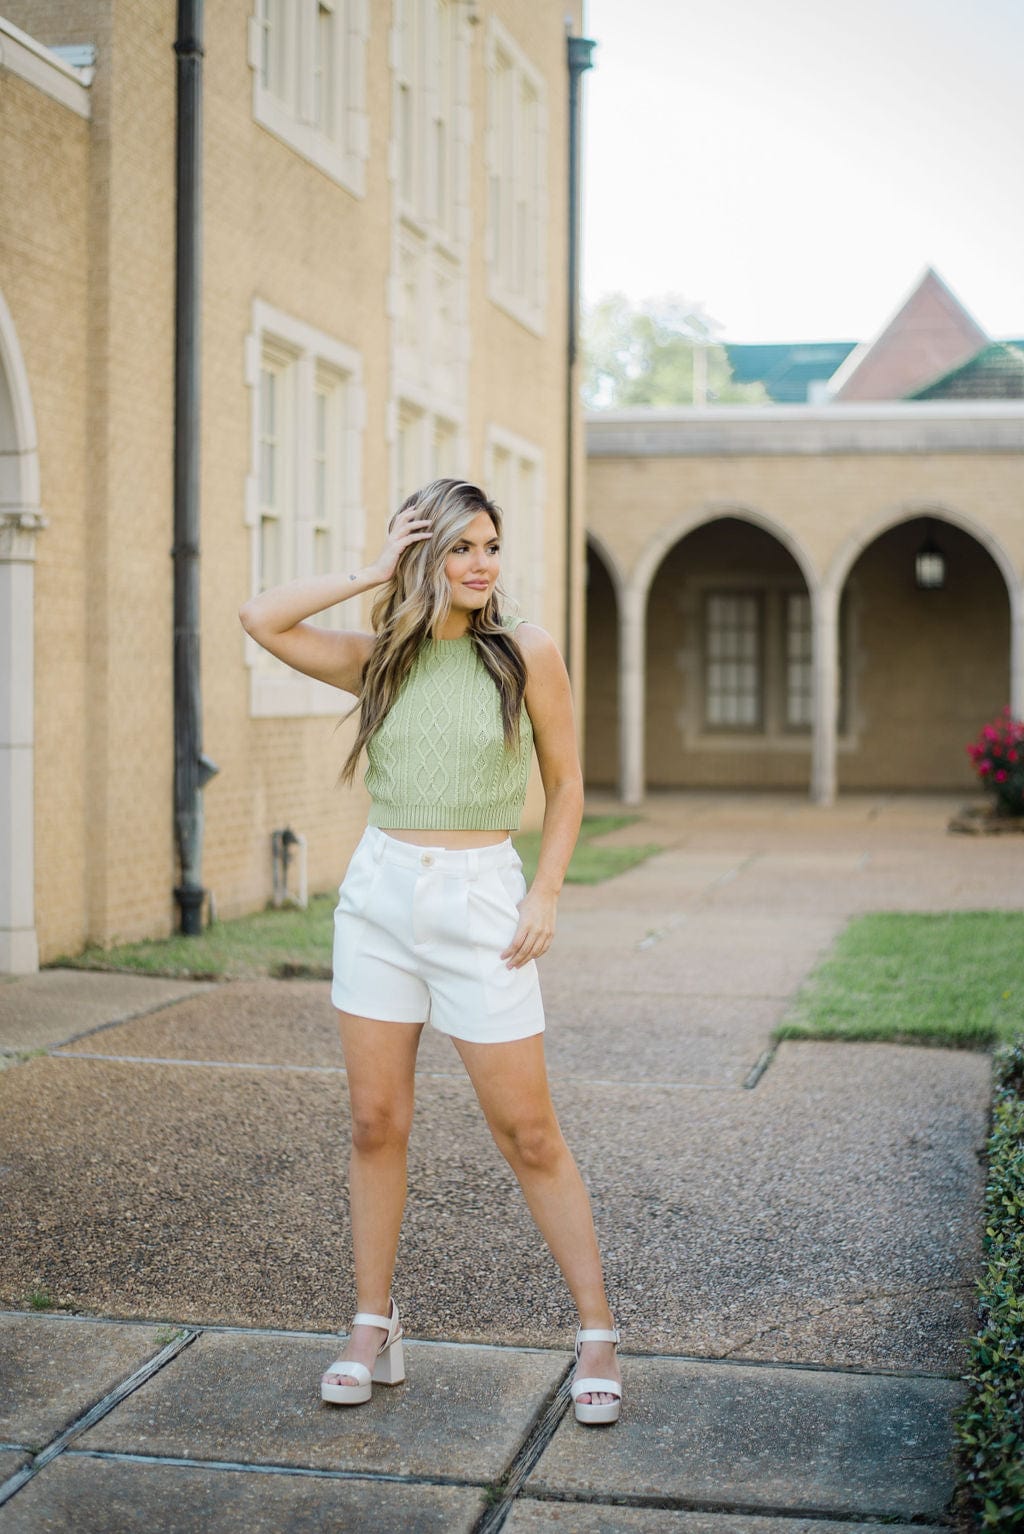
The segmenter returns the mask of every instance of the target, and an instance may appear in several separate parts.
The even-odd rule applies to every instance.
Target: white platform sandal
[[[576,1421],[586,1424],[604,1424],[616,1422],[621,1412],[622,1383],[608,1378],[584,1377],[574,1378],[571,1388],[571,1393]],[[582,1343],[589,1341],[606,1341],[618,1344],[621,1336],[617,1328],[611,1329],[581,1328],[577,1330],[575,1352],[578,1361]],[[616,1399],[609,1403],[581,1403],[578,1398],[584,1394],[608,1393],[615,1395]]]
[[[401,1327],[398,1308],[393,1298],[389,1298],[389,1317],[359,1311],[353,1318],[353,1325],[364,1324],[386,1329],[388,1334],[379,1349],[372,1371],[357,1361],[338,1359],[329,1365],[323,1374],[340,1373],[355,1379],[358,1383],[349,1386],[321,1379],[321,1400],[336,1404],[359,1404],[370,1400],[373,1382],[391,1385],[401,1383],[405,1377]]]

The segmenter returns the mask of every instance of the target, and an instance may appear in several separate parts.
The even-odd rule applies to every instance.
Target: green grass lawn
[[[776,1039],[813,1037],[906,1042],[981,1049],[1018,1036],[1024,1026],[1024,912],[973,911],[938,915],[881,913],[855,918],[838,939],[831,954],[813,972],[774,1035]]]
[[[332,914],[337,901],[336,891],[311,897],[305,912],[292,907],[272,908],[234,920],[216,922],[197,937],[174,936],[168,939],[143,941],[107,949],[88,947],[80,956],[57,958],[54,966],[109,970],[130,970],[144,974],[217,980],[277,977],[331,978]],[[660,849],[649,843],[625,848],[603,848],[593,843],[602,836],[636,820],[635,816],[586,817],[567,874],[567,882],[595,883],[621,872]],[[540,833],[524,833],[515,837],[528,882],[533,879],[540,842]]]

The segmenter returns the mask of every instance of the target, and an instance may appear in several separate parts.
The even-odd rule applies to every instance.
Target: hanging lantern
[[[934,539],[930,522],[926,524],[925,537],[915,557],[915,578],[917,587],[922,590],[936,590],[944,588],[946,575],[946,561],[944,555]]]

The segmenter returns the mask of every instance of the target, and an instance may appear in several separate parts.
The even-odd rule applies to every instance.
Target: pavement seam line
[[[752,1516],[787,1520],[814,1520],[861,1525],[867,1520],[878,1524],[881,1531],[887,1525],[936,1527],[936,1518],[943,1518],[945,1510],[931,1513],[902,1513],[873,1509],[866,1512],[831,1508],[724,1502],[680,1497],[622,1493],[603,1494],[538,1489],[531,1491],[526,1499],[539,1502],[590,1507],[609,1507]]]
[[[41,1470],[65,1450],[72,1440],[104,1417],[201,1334],[197,1329],[183,1328],[183,1334],[165,1346],[64,1429],[33,1458],[30,1464],[17,1471],[0,1486],[0,1507],[8,1501]]]
[[[83,1448],[66,1450],[67,1458],[89,1458],[130,1464],[155,1464],[235,1472],[241,1472],[346,1481],[382,1482],[413,1486],[449,1486],[473,1490],[484,1490],[486,1482],[439,1475],[419,1475],[380,1471],[224,1460],[154,1453],[149,1454],[120,1450]]]
[[[569,1406],[572,1380],[575,1370],[575,1358],[568,1366],[549,1402],[528,1430],[510,1462],[507,1471],[499,1484],[500,1494],[497,1501],[487,1508],[474,1526],[471,1534],[496,1534],[504,1525],[529,1476],[556,1432]]]
[[[806,1322],[845,1308],[859,1306],[874,1300],[897,1299],[907,1294],[946,1293],[952,1290],[964,1290],[973,1292],[976,1287],[974,1280],[966,1279],[944,1283],[927,1285],[908,1284],[899,1288],[888,1290],[879,1290],[842,1297],[816,1311],[808,1311],[772,1324],[731,1345],[727,1352],[719,1356],[724,1360],[730,1358],[737,1348],[748,1346],[781,1329]],[[959,1375],[938,1377],[963,1378]],[[876,1373],[876,1369],[863,1372]]]
[[[93,1024],[67,1037],[63,1042],[68,1044],[106,1030],[153,1016],[162,1011],[177,1006],[214,987],[219,982],[182,979],[181,983],[192,988],[178,996],[120,1017]],[[146,977],[136,970],[92,971],[82,970],[77,973],[110,973],[134,976],[138,978],[170,978],[166,977]],[[54,1043],[51,1048],[60,1047]]]
[[[754,1358],[736,1358],[730,1353],[693,1354],[631,1348],[626,1356],[640,1360],[722,1365],[735,1368],[774,1369],[795,1372],[815,1372],[868,1377],[960,1381],[963,1374],[939,1370],[890,1368],[879,1366]],[[165,1318],[126,1318],[56,1312],[43,1313],[0,1308],[0,1317],[30,1318],[62,1323],[88,1323],[103,1326],[146,1326],[193,1330],[198,1337],[207,1332],[245,1336],[336,1340],[348,1332],[251,1326],[211,1322],[183,1322]],[[406,1334],[405,1341],[412,1347],[460,1348],[526,1354],[566,1353],[567,1349],[536,1344],[511,1344],[441,1338],[421,1338]],[[800,1319],[814,1319],[818,1313],[810,1313]],[[965,1280],[955,1287],[967,1287],[971,1282]],[[931,1286],[941,1292],[947,1285]],[[741,1341],[732,1347],[749,1345]],[[12,1447],[25,1448],[16,1442]]]

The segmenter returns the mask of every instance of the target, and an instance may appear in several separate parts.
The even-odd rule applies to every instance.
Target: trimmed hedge
[[[979,1332],[969,1340],[968,1395],[953,1417],[958,1441],[957,1511],[981,1531],[1024,1530],[1024,1040],[1023,1036],[994,1054],[995,1082],[992,1130],[987,1144],[988,1172],[984,1209],[985,1229],[983,1244],[987,1265],[979,1284]]]

